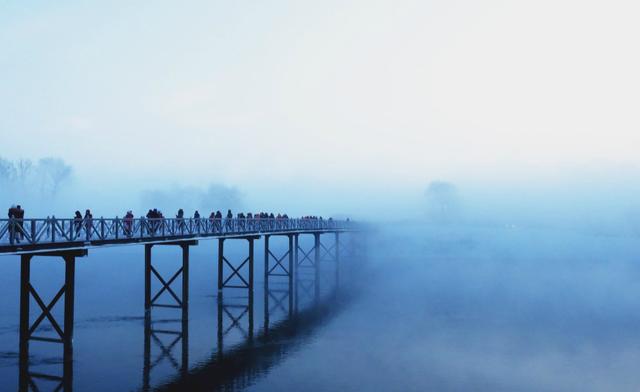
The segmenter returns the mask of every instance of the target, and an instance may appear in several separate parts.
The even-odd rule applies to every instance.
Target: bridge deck
[[[241,238],[266,235],[278,235],[351,231],[354,225],[348,221],[305,219],[244,219],[240,218],[224,219],[184,218],[142,219],[108,219],[102,218],[86,220],[48,218],[44,219],[0,219],[0,254],[13,254],[32,253],[56,250],[80,249],[107,246],[172,242],[190,240],[222,238]]]

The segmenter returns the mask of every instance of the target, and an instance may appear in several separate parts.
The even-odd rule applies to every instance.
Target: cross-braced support
[[[33,254],[21,254],[20,310],[19,375],[19,391],[39,390],[34,379],[43,379],[58,382],[56,391],[63,390],[67,392],[72,390],[72,372],[73,368],[72,349],[74,310],[75,284],[75,258],[88,255],[86,250],[68,250],[70,251],[52,252]],[[65,283],[48,304],[46,304],[31,283],[30,276],[32,257],[37,256],[46,256],[61,257],[65,263]],[[63,344],[63,369],[62,376],[43,374],[29,371],[29,341],[36,341],[58,343]],[[52,312],[56,304],[64,296],[64,318],[62,326],[55,318]],[[46,318],[55,332],[55,336],[47,336],[37,335],[38,329]],[[30,313],[30,306],[31,298],[34,299],[40,310],[39,316],[31,324]]]
[[[240,263],[235,265],[228,259],[224,256],[224,238],[220,238],[218,244],[218,355],[223,356],[223,345],[224,337],[230,332],[235,329],[240,331],[246,338],[252,341],[253,337],[254,269],[254,241],[261,237],[253,234],[252,236],[240,237],[236,239],[243,239],[248,241],[248,256]],[[223,288],[247,289],[248,299],[247,304],[236,304],[224,303],[223,296]],[[248,329],[243,328],[241,321],[246,315],[248,318]],[[231,322],[229,326],[225,326],[224,320],[228,318]],[[231,269],[231,273],[227,275],[224,274],[227,269]],[[247,275],[243,275],[243,270],[248,270]],[[234,277],[237,277],[236,283],[232,281]]]
[[[153,307],[180,308],[184,310],[188,309],[189,279],[189,246],[197,245],[198,241],[181,241],[183,242],[148,244],[145,245],[145,310],[149,310]],[[181,247],[182,253],[182,265],[169,279],[165,279],[152,264],[152,247],[155,245],[176,245]],[[182,290],[180,298],[170,286],[181,276],[182,278]],[[156,278],[163,287],[152,295],[152,275]],[[173,304],[161,303],[157,302],[165,291],[172,299]]]
[[[295,247],[297,243],[297,235],[291,234],[285,234],[289,242],[289,246],[287,250],[282,256],[278,257],[273,253],[269,247],[269,241],[270,235],[264,236],[264,289],[265,301],[264,305],[265,309],[265,332],[268,332],[270,307],[269,309],[269,299],[273,299],[277,304],[282,305],[282,301],[288,298],[289,304],[289,312],[293,312],[293,279],[295,267]],[[269,280],[270,277],[287,277],[287,290],[271,290]],[[289,259],[285,267],[285,259]]]
[[[254,282],[254,241],[260,238],[260,236],[249,236],[240,238],[248,241],[249,248],[248,255],[241,263],[236,266],[224,256],[224,238],[220,238],[218,244],[218,290],[221,294],[223,288],[244,288],[249,289],[252,297]],[[225,265],[231,269],[231,273],[225,276]],[[248,276],[243,275],[243,270],[246,265],[248,272]],[[232,283],[233,277],[237,277],[239,281],[238,283]]]
[[[299,238],[300,234],[296,234],[294,238],[295,256],[295,261],[296,269],[295,267],[296,281],[300,280],[300,273],[302,269],[311,268],[313,269],[315,277],[315,281],[313,285],[316,291],[315,298],[319,298],[320,287],[319,283],[320,273],[320,254],[321,246],[320,237],[321,233],[317,232],[313,233],[314,238],[314,245],[309,250],[305,251],[300,245]]]
[[[166,360],[179,372],[183,375],[188,374],[188,315],[189,293],[189,246],[198,245],[198,241],[182,241],[177,242],[150,244],[145,244],[145,317],[144,342],[143,390],[147,392],[150,388],[150,375],[153,368]],[[172,245],[179,246],[182,251],[182,265],[169,279],[165,279],[152,264],[152,249],[153,245]],[[152,307],[181,309],[181,319],[157,320],[154,324],[151,312]],[[180,276],[182,279],[181,296],[178,296],[171,286]],[[181,342],[181,364],[174,358],[173,350]],[[151,358],[152,340],[159,349],[160,353],[152,362]],[[152,275],[162,286],[154,295],[152,289]],[[171,303],[157,303],[164,293],[166,297],[171,297]],[[179,330],[166,328],[166,325],[173,324],[178,321],[181,325]],[[153,325],[163,322],[164,327],[158,328]]]
[[[341,247],[340,238],[340,232],[334,232],[334,239],[333,243],[327,244],[322,242],[319,235],[318,235],[316,240],[318,245],[319,251],[318,259],[321,264],[331,263],[335,263],[335,284],[336,288],[339,287],[340,263],[340,251]]]

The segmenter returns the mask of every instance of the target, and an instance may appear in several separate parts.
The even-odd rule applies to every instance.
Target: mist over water
[[[266,292],[262,274],[264,237],[255,243],[256,288],[251,310],[246,290],[217,294],[217,242],[203,240],[191,249],[188,318],[171,308],[144,313],[144,246],[98,247],[77,260],[73,360],[64,362],[59,346],[40,342],[30,345],[29,360],[35,372],[58,374],[69,362],[75,391],[426,391],[640,391],[640,266],[640,161],[637,150],[640,145],[640,52],[636,50],[640,4],[636,1],[371,0],[240,2],[202,0],[141,2],[117,1],[87,4],[71,0],[60,3],[5,1],[0,4],[0,204],[3,219],[11,205],[21,204],[27,220],[46,217],[69,218],[90,208],[94,219],[122,217],[131,209],[136,220],[155,207],[170,219],[182,208],[186,217],[230,209],[233,214],[267,212],[350,220],[368,229],[357,243],[358,252],[341,256],[338,274],[330,261],[296,279],[293,303],[279,281]],[[19,389],[20,257],[0,255],[0,391]],[[64,265],[59,259],[35,257],[31,266],[33,282],[46,304],[63,285]],[[177,246],[154,246],[154,265],[167,280],[174,276],[182,258]],[[247,256],[246,241],[229,241],[226,255],[239,264]],[[273,251],[279,258],[288,247],[283,238],[273,239]],[[62,318],[62,301],[51,310],[56,320]],[[311,250],[313,238],[304,235],[302,249]],[[39,307],[31,299],[31,319],[37,318]],[[55,333],[45,318],[42,333]],[[179,278],[170,286],[181,293]]]
[[[247,358],[268,358],[248,380],[219,373],[204,365],[218,355],[216,339],[215,242],[204,241],[192,250],[189,322],[189,361],[191,370],[202,368],[209,387],[196,390],[233,390],[270,391],[305,388],[312,390],[395,390],[507,390],[540,391],[577,390],[636,390],[640,385],[637,369],[640,359],[640,342],[637,332],[640,297],[637,239],[632,233],[600,234],[585,230],[422,223],[377,224],[367,238],[367,264],[343,258],[341,286],[348,295],[341,300],[332,294],[333,266],[327,263],[323,272],[326,294],[323,310],[272,341],[259,340],[241,350]],[[143,254],[141,246],[92,250],[77,266],[76,332],[74,340],[74,387],[79,390],[139,390],[142,386],[144,322],[143,300]],[[17,381],[18,261],[15,256],[3,257],[2,286],[1,371],[11,390]],[[51,297],[59,287],[44,276],[62,276],[60,263],[38,259],[34,264],[34,281]],[[152,388],[160,387],[180,373],[166,360],[152,371]],[[180,257],[177,249],[157,249],[159,270],[170,275]],[[44,368],[59,366],[54,350],[34,352],[32,360]],[[263,328],[262,289],[258,284],[254,320],[255,337]],[[164,329],[179,327],[175,313],[153,310]],[[244,332],[234,330],[225,339],[225,349],[244,344],[247,325],[244,320]],[[283,308],[273,310],[271,322],[286,319],[286,297]],[[244,246],[234,246],[229,257],[243,258]],[[229,294],[230,301],[242,304],[245,293]],[[301,310],[314,303],[313,296],[301,301]],[[283,351],[275,358],[270,353],[274,346]],[[179,359],[181,351],[174,347],[174,356]],[[276,248],[284,250],[284,240]],[[227,375],[224,384],[220,374]]]

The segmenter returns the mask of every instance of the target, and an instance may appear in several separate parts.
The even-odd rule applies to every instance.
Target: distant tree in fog
[[[16,175],[16,169],[14,164],[10,161],[0,157],[0,184],[7,185],[15,179]]]
[[[40,178],[41,190],[43,194],[48,194],[55,195],[58,191],[61,184],[62,184],[70,178],[72,171],[71,166],[65,164],[65,163],[62,159],[49,157],[38,160],[37,171]]]
[[[430,219],[440,222],[446,222],[451,221],[457,217],[459,213],[459,198],[457,189],[454,184],[444,181],[432,181],[425,191],[425,195],[427,202],[427,213]]]
[[[217,208],[231,208],[238,209],[242,204],[242,196],[239,190],[235,187],[230,187],[218,184],[212,184],[202,196],[202,198],[199,204],[203,207],[209,207],[210,209]]]
[[[14,162],[0,157],[0,182],[3,191],[1,196],[8,198],[21,199],[29,199],[33,201],[39,197],[48,197],[55,196],[61,184],[70,179],[72,171],[72,167],[68,165],[61,158],[42,158],[35,164],[30,159],[21,159]]]

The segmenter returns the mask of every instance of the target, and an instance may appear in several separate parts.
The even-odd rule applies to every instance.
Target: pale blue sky
[[[0,155],[13,159],[58,156],[73,164],[79,181],[163,181],[184,184],[222,182],[253,191],[284,186],[348,188],[353,200],[363,197],[360,192],[416,190],[416,196],[431,179],[478,180],[488,178],[518,179],[525,175],[543,178],[586,167],[624,167],[637,179],[640,94],[640,56],[637,47],[639,9],[636,1],[543,0],[539,1],[477,1],[348,0],[342,1],[253,1],[55,2],[3,1],[0,5]]]

